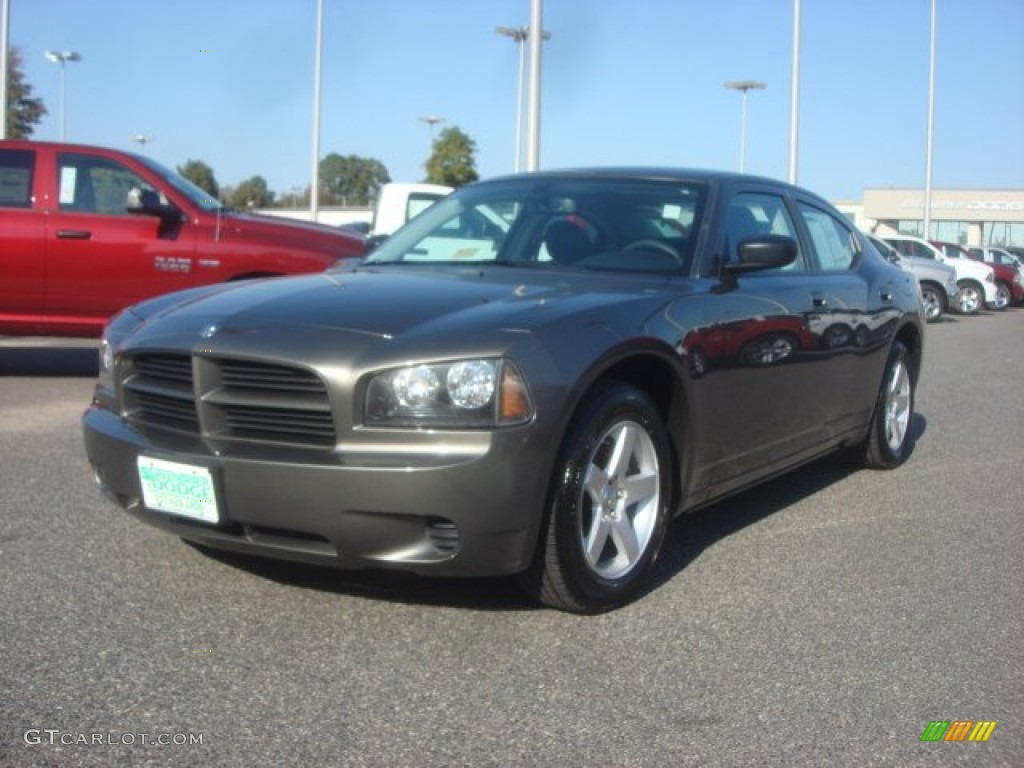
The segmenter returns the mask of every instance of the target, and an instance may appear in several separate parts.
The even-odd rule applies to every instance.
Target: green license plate
[[[137,461],[139,474],[145,505],[149,508],[211,523],[218,522],[219,516],[212,475],[208,468],[140,456]]]

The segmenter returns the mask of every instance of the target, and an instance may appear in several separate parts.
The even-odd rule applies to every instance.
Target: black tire
[[[878,469],[890,469],[901,465],[909,456],[913,447],[913,413],[915,382],[908,349],[901,341],[895,341],[890,351],[881,382],[868,436],[856,452],[857,459],[863,466]]]
[[[655,564],[667,529],[672,492],[672,453],[662,417],[642,389],[612,381],[599,387],[584,403],[569,428],[554,470],[549,491],[548,513],[532,566],[521,576],[522,585],[544,605],[576,613],[599,613],[629,602],[641,590]]]
[[[926,321],[930,323],[938,322],[942,318],[946,311],[946,298],[944,290],[931,284],[923,283],[921,286],[922,304],[925,310]]]

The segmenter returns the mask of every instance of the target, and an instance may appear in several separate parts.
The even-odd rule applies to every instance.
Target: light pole
[[[928,104],[926,147],[926,159],[923,222],[923,231],[922,236],[926,239],[930,238],[932,196],[932,180],[934,117],[935,81],[936,29],[936,0],[931,0],[930,30]]]
[[[311,220],[317,223],[319,212],[319,178],[320,128],[322,52],[323,28],[323,0],[317,0],[316,13],[314,64],[313,125],[312,148],[312,161],[310,195],[310,204]]]
[[[541,98],[542,35],[530,34],[529,39],[530,73],[528,93],[526,162],[526,171],[536,171],[539,167],[540,144]],[[543,30],[543,0],[530,0],[530,30]]]
[[[747,110],[747,95],[750,90],[761,90],[766,88],[766,83],[752,80],[744,80],[740,81],[728,81],[724,84],[725,88],[739,91],[743,93],[742,104],[739,171],[742,173],[745,169],[745,153]]]
[[[430,152],[428,152],[428,156],[433,151],[433,147],[435,130],[435,125],[446,122],[446,118],[436,115],[425,115],[418,118],[419,121],[425,123],[429,126],[430,136]]]
[[[81,61],[81,57],[79,53],[72,51],[65,51],[61,52],[49,50],[43,54],[50,62],[59,63],[61,69],[60,84],[60,141],[65,142],[66,102],[66,62],[76,62]]]
[[[517,44],[519,51],[519,60],[516,91],[516,127],[514,172],[519,173],[521,168],[522,154],[522,121],[523,85],[525,70],[525,60],[526,48],[524,44],[529,38],[529,27],[525,26],[519,28],[501,26],[494,28],[497,34],[511,38]],[[551,36],[549,32],[544,32],[541,40],[549,40]]]
[[[9,0],[0,0],[0,140],[8,138],[7,133],[8,72],[9,38]]]
[[[789,184],[796,184],[798,179],[799,108],[800,56],[800,0],[793,0],[793,35],[792,50],[791,83],[790,124],[789,149],[788,178]]]

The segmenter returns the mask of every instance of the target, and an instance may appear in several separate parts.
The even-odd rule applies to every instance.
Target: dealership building
[[[956,242],[970,246],[1024,245],[1024,190],[932,189],[930,239]],[[910,188],[867,188],[862,203],[845,201],[835,204],[863,230],[878,234],[900,234],[923,235],[925,196],[923,190]]]

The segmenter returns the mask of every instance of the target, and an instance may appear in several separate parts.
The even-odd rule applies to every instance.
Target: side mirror
[[[382,243],[389,237],[385,234],[375,234],[367,237],[364,242],[366,250],[365,252],[368,254],[375,250]]]
[[[793,263],[797,255],[797,245],[793,238],[776,235],[763,235],[744,239],[738,244],[737,251],[741,261],[725,263],[723,267],[723,271],[734,275],[749,272],[783,267]]]
[[[176,207],[168,203],[163,203],[158,193],[152,189],[136,187],[132,187],[127,196],[125,204],[126,211],[133,214],[150,215],[158,217],[166,221],[171,220],[180,213]]]

